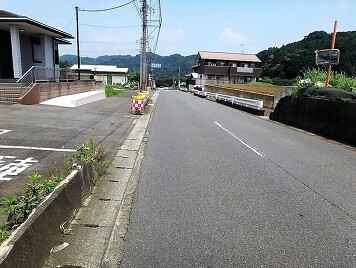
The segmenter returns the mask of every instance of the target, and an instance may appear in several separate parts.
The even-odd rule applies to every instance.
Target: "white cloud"
[[[171,41],[172,42],[181,40],[184,36],[184,31],[180,29],[173,30],[169,30],[163,29],[162,30],[160,34],[160,38],[163,40],[167,41]]]
[[[219,36],[219,39],[222,40],[229,41],[238,44],[240,44],[246,41],[247,39],[245,36],[239,33],[235,32],[230,28],[225,28]]]

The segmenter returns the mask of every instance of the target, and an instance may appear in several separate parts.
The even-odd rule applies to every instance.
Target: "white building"
[[[112,65],[85,65],[81,64],[80,67],[80,74],[81,80],[86,79],[93,79],[97,81],[101,81],[106,84],[124,84],[128,82],[128,74],[129,70],[127,67],[123,68],[120,68],[116,66]],[[76,64],[69,69],[77,71],[78,73],[78,65]]]

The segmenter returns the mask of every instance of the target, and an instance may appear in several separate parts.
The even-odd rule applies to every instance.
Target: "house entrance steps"
[[[22,84],[16,83],[8,83],[0,82],[0,102],[3,103],[17,103],[18,99],[21,95],[22,91],[21,86],[22,88]]]

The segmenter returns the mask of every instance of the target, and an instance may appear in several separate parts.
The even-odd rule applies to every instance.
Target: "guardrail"
[[[208,97],[212,98],[216,100],[222,100],[228,102],[229,102],[233,105],[236,104],[241,105],[245,105],[253,107],[260,109],[263,109],[263,101],[251,99],[244,98],[233,96],[209,92],[204,91],[194,90],[194,95],[196,95],[202,97]]]

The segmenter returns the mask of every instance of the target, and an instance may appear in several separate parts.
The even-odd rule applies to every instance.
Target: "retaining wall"
[[[236,89],[228,88],[223,86],[215,85],[214,86],[210,85],[206,85],[205,87],[205,91],[222,94],[227,95],[234,96],[251,99],[259,100],[263,101],[263,107],[266,108],[272,109],[274,104],[274,96],[265,94],[257,93],[245,90],[241,89]],[[246,84],[241,86],[245,86],[244,88],[246,89]]]
[[[270,119],[290,125],[337,140],[351,145],[356,146],[356,103],[341,101],[303,97],[296,97],[286,96],[279,101],[274,111],[270,115]]]

